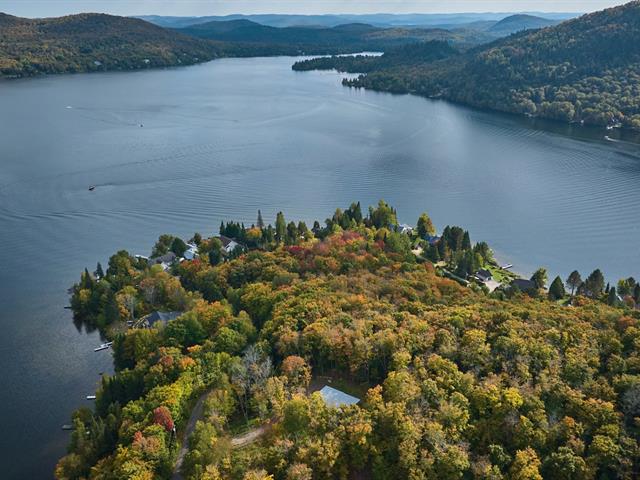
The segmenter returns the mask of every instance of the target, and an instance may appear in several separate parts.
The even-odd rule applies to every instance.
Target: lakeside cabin
[[[413,232],[413,227],[407,224],[401,224],[396,226],[398,227],[396,228],[397,232],[404,234],[411,235]]]
[[[345,393],[329,386],[324,386],[319,392],[328,407],[337,408],[344,406],[355,405],[361,401],[356,397],[352,396]]]
[[[434,246],[438,244],[441,238],[442,237],[436,236],[426,235],[424,239],[428,242],[430,246]]]
[[[172,252],[170,252],[158,257],[150,258],[148,261],[149,266],[152,266],[158,264],[162,266],[163,270],[167,271],[176,260],[177,258],[176,254]]]
[[[198,257],[199,253],[199,249],[197,245],[191,243],[187,243],[188,248],[184,253],[183,258],[186,260],[193,260]]]
[[[532,280],[524,279],[515,279],[510,284],[512,288],[516,288],[523,292],[533,291],[537,289],[536,284]]]
[[[223,247],[223,251],[228,255],[232,253],[236,248],[240,248],[243,250],[247,249],[243,245],[231,238],[223,235],[221,235],[218,237],[221,242]]]
[[[185,312],[176,311],[164,312],[158,311],[154,311],[154,312],[144,317],[139,321],[138,326],[141,328],[153,328],[159,325],[166,325],[170,321],[175,319],[182,315]]]
[[[490,271],[486,269],[481,269],[476,272],[475,276],[480,282],[485,283],[492,280],[492,275]]]

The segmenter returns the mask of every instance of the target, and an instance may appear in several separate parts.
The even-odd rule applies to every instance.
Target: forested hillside
[[[594,125],[618,125],[640,129],[640,2],[635,1],[625,5],[591,14],[545,29],[521,33],[469,51],[465,54],[426,66],[412,61],[388,69],[382,62],[367,75],[346,84],[356,86],[398,92],[411,92],[432,97],[440,97],[478,107],[532,115],[568,122],[581,122]]]
[[[342,72],[355,73],[365,73],[398,67],[410,63],[417,65],[429,63],[458,55],[459,51],[444,41],[433,40],[427,42],[411,44],[406,46],[390,49],[381,56],[362,55],[321,57],[296,62],[291,68],[296,71],[325,70],[335,69]]]
[[[197,37],[227,42],[237,42],[281,49],[283,53],[292,54],[306,53],[311,54],[352,53],[362,51],[384,51],[397,46],[435,40],[446,41],[462,45],[475,45],[495,39],[492,35],[472,30],[459,30],[453,31],[436,28],[432,29],[414,28],[380,28],[365,24],[345,24],[329,28],[313,27],[291,27],[281,28],[263,25],[244,19],[227,21],[214,21],[179,29],[180,32]]]
[[[560,21],[551,20],[544,18],[531,15],[518,14],[506,17],[490,27],[488,30],[493,33],[501,35],[507,35],[525,30],[543,28],[557,24]]]
[[[611,308],[602,301],[602,277],[595,273],[569,296],[556,278],[548,296],[543,290],[544,274],[535,273],[536,289],[524,295],[516,288],[490,294],[443,277],[436,265],[490,265],[492,260],[487,244],[471,242],[468,232],[456,227],[446,227],[439,238],[427,214],[422,214],[413,232],[399,231],[395,211],[382,201],[365,216],[357,203],[308,229],[304,222],[287,222],[280,212],[274,226],[264,224],[261,214],[252,228],[233,222],[221,225],[220,234],[247,243],[224,257],[221,240],[194,235],[200,258],[179,262],[168,271],[122,250],[111,258],[105,273],[99,265],[94,275],[86,271],[73,289],[72,304],[77,321],[98,327],[116,338],[113,346],[116,375],[104,378],[93,410],[83,408],[75,414],[69,452],[56,467],[57,479],[160,479],[172,477],[186,424],[198,397],[195,424],[182,465],[183,479],[293,480],[366,478],[377,479],[504,479],[508,480],[573,479],[634,479],[638,471],[640,420],[640,287],[635,296]],[[316,391],[326,381],[360,398],[359,404],[332,409]],[[126,327],[153,310],[177,311],[183,314],[163,326],[151,328]],[[155,246],[153,257],[171,251],[184,256],[186,242],[165,234]],[[421,244],[440,260],[433,263],[410,249]],[[578,275],[571,275],[568,283],[579,286]]]
[[[212,59],[221,54],[221,46],[183,35],[137,19],[98,14],[83,14],[51,19],[28,19],[15,17],[0,13],[0,76],[27,76],[46,73],[64,73],[111,70],[124,70],[190,64]]]

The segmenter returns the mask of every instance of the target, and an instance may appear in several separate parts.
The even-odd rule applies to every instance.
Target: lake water
[[[258,208],[269,222],[281,208],[288,219],[322,220],[356,199],[369,206],[382,197],[397,207],[401,222],[414,223],[421,211],[429,211],[437,227],[455,223],[469,228],[473,240],[487,240],[501,258],[526,274],[542,264],[563,277],[576,268],[585,274],[600,266],[611,279],[640,274],[640,147],[628,141],[605,141],[603,132],[555,125],[537,125],[526,119],[477,111],[439,101],[348,89],[339,85],[342,75],[331,72],[291,72],[292,58],[227,59],[176,70],[52,77],[0,83],[0,323],[1,413],[0,461],[3,479],[49,478],[57,458],[63,454],[68,437],[60,428],[94,390],[100,373],[110,371],[110,352],[93,353],[99,336],[78,332],[70,319],[66,290],[86,265],[91,269],[119,248],[147,255],[158,235],[165,232],[190,237],[193,232],[216,233],[221,220],[255,221]]]

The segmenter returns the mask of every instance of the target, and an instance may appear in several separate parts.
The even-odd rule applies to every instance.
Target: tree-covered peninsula
[[[482,45],[443,60],[431,62],[408,55],[400,62],[393,60],[403,56],[398,52],[390,52],[377,59],[351,61],[339,59],[320,60],[320,68],[328,68],[331,63],[339,70],[355,73],[360,65],[365,67],[358,73],[367,73],[358,78],[343,81],[346,85],[400,93],[412,93],[451,100],[472,106],[557,120],[592,125],[640,129],[640,2],[634,1],[625,5],[594,13],[547,28],[522,32],[486,45]],[[314,66],[315,60],[293,66],[300,71]]]
[[[111,338],[116,374],[104,377],[93,408],[74,413],[69,452],[56,467],[57,479],[330,479],[633,479],[639,467],[640,389],[640,289],[634,279],[622,280],[616,287],[606,286],[599,270],[583,279],[577,271],[546,288],[546,272],[541,268],[530,279],[518,279],[498,266],[485,242],[473,243],[468,232],[458,227],[445,227],[439,234],[425,213],[414,226],[398,225],[395,209],[383,202],[363,213],[358,203],[320,223],[288,222],[280,212],[273,226],[265,223],[261,213],[252,227],[234,222],[222,223],[219,234],[208,238],[196,233],[188,243],[169,234],[160,237],[149,259],[120,251],[94,273],[85,271],[71,293],[76,321],[99,328]]]

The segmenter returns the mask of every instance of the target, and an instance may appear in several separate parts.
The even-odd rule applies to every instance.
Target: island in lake
[[[278,214],[274,225],[267,224],[259,211],[255,224],[223,223],[217,236],[194,235],[189,241],[162,234],[149,257],[119,251],[92,273],[86,270],[72,290],[71,303],[76,320],[103,331],[113,352],[116,375],[103,377],[93,409],[83,408],[74,413],[69,453],[57,465],[56,478],[140,478],[230,479],[395,478],[555,478],[562,471],[570,478],[632,478],[638,463],[637,419],[640,414],[640,361],[637,345],[640,340],[640,285],[632,277],[609,286],[598,269],[584,279],[575,271],[565,281],[556,277],[547,288],[546,270],[538,269],[530,279],[521,279],[496,262],[486,242],[473,243],[464,228],[448,226],[438,233],[426,212],[412,225],[398,224],[395,209],[382,201],[364,213],[357,202],[310,227]]]

